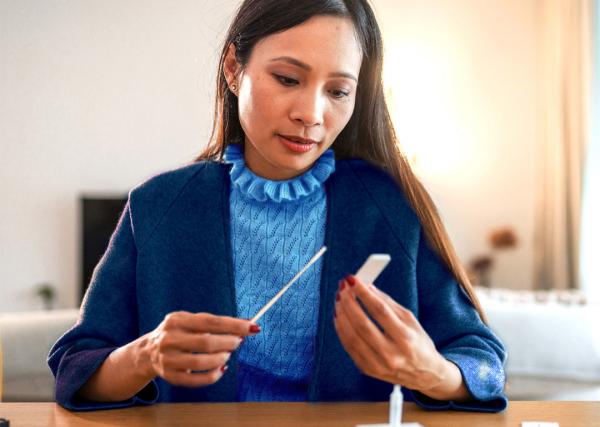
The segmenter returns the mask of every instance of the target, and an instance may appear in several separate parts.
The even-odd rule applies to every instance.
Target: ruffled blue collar
[[[311,168],[303,174],[288,180],[271,180],[258,176],[246,167],[241,144],[229,144],[225,150],[225,162],[233,164],[230,173],[232,185],[236,186],[244,194],[256,200],[261,201],[271,200],[275,202],[288,201],[293,201],[309,195],[316,189],[320,187],[335,169],[335,158],[333,149],[329,149],[323,153]]]

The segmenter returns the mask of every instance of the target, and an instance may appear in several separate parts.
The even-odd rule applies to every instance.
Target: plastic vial
[[[393,391],[390,395],[390,404],[389,427],[401,427],[402,412],[403,400],[403,395],[401,391],[401,387],[398,385],[394,385]]]

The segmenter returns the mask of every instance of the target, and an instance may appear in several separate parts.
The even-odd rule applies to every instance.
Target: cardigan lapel
[[[399,251],[394,247],[395,241],[389,238],[388,233],[383,227],[379,211],[372,206],[364,184],[358,179],[348,161],[336,161],[336,170],[325,183],[327,196],[327,217],[325,243],[328,249],[324,256],[324,265],[322,270],[319,315],[314,363],[308,397],[309,401],[319,401],[357,399],[356,389],[365,392],[364,399],[382,398],[379,394],[373,392],[371,385],[375,380],[362,375],[340,342],[333,322],[335,299],[339,281],[349,274],[354,274],[370,254],[378,252],[395,254]],[[385,285],[394,274],[399,277],[392,264],[381,276],[378,283]],[[398,259],[393,263],[398,266]]]
[[[196,267],[189,276],[187,288],[193,290],[187,294],[189,307],[202,307],[203,311],[222,316],[237,317],[237,313],[229,219],[230,215],[229,201],[230,183],[228,165],[207,162],[203,173],[197,175],[200,179],[193,181],[189,197],[182,198],[191,202],[187,208],[196,213],[184,216],[191,219],[189,224],[185,225],[186,234],[185,239],[187,246],[195,248],[192,254],[188,254],[187,264],[192,263]],[[216,384],[197,389],[204,395],[204,400],[213,401],[236,401],[237,390],[238,352],[233,352],[228,364],[229,370]]]
[[[336,165],[336,170],[325,183],[325,187],[327,199],[327,212],[325,244],[329,250],[325,251],[320,287],[320,301],[313,370],[309,387],[308,400],[313,401],[327,400],[328,391],[322,381],[326,377],[331,377],[332,371],[344,374],[347,368],[351,369],[353,365],[339,341],[333,322],[335,299],[339,281],[350,273],[344,268],[352,268],[358,261],[361,254],[366,249],[358,247],[356,242],[361,240],[358,234],[360,230],[355,228],[357,224],[352,224],[353,212],[358,210],[358,206],[353,206],[356,202],[355,194],[358,183],[352,182],[353,177],[346,162],[338,161]],[[339,384],[343,387],[345,379],[340,377]],[[338,365],[333,370],[331,363]]]

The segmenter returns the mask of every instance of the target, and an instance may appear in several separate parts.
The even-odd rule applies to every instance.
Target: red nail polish
[[[221,368],[221,372],[225,372],[228,368],[228,367],[227,365],[223,365]]]
[[[345,279],[349,284],[351,286],[355,286],[356,282],[353,276],[351,275],[347,275],[345,278]]]
[[[339,291],[343,291],[345,287],[345,281],[342,281],[340,282]]]
[[[260,326],[256,325],[252,324],[254,325],[250,325],[249,330],[252,333],[257,333],[261,331],[261,330]]]
[[[340,296],[338,291],[336,294],[336,301],[340,301]]]

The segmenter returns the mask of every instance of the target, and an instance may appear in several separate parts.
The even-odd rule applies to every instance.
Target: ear
[[[224,61],[223,72],[228,85],[231,92],[237,95],[237,91],[239,90],[239,84],[238,80],[239,74],[241,67],[236,59],[235,54],[235,47],[234,43],[231,43],[228,48]]]

